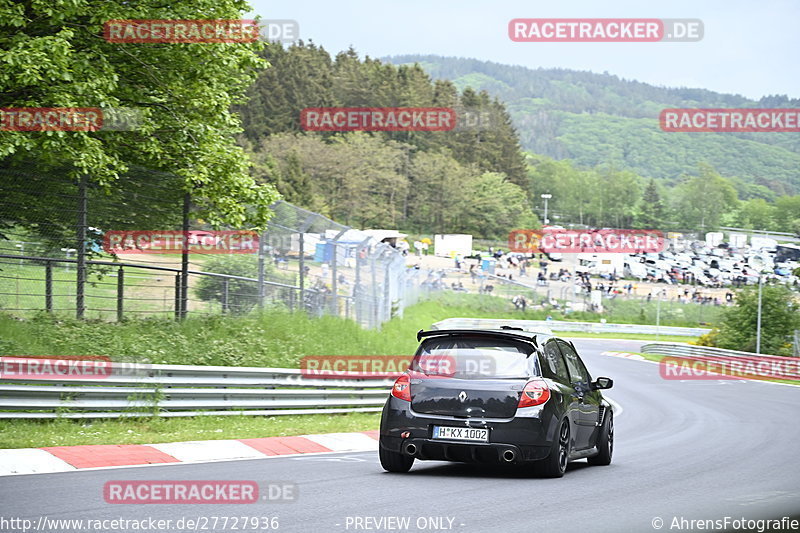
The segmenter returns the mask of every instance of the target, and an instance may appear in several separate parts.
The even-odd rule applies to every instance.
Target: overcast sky
[[[294,19],[300,24],[300,38],[313,40],[333,54],[352,45],[360,55],[380,56],[416,53],[466,57],[528,67],[557,67],[608,73],[657,85],[698,87],[757,98],[767,94],[786,94],[794,98],[800,97],[800,30],[800,2],[793,0],[672,0],[657,2],[635,0],[250,0],[255,13],[266,19]],[[510,40],[507,33],[508,21],[514,18],[700,18],[704,21],[705,35],[703,41],[691,43],[517,43]]]

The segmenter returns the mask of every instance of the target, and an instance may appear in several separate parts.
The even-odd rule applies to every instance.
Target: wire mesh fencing
[[[126,179],[125,194],[68,178],[65,172],[31,168],[0,168],[0,312],[23,317],[44,312],[107,320],[120,320],[134,316],[182,317],[206,314],[242,314],[269,308],[308,312],[311,316],[334,315],[353,319],[366,328],[376,328],[402,311],[419,297],[419,271],[407,268],[399,250],[363,232],[344,226],[316,213],[280,201],[270,207],[275,212],[266,230],[255,236],[255,246],[246,253],[220,253],[220,249],[198,247],[177,249],[156,246],[152,237],[148,248],[110,251],[107,246],[110,233],[144,232],[182,235],[185,242],[208,237],[217,239],[220,232],[208,226],[194,212],[192,200],[172,175],[135,169]]]

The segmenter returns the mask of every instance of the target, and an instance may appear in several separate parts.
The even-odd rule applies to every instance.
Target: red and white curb
[[[0,449],[0,476],[11,475],[64,472],[88,469],[159,464],[193,463],[264,458],[278,456],[342,452],[378,451],[378,430],[364,432],[319,434],[297,436],[223,440],[178,442],[146,445],[93,445],[14,449]]]

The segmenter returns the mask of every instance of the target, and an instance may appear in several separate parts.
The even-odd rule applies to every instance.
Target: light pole
[[[660,305],[662,298],[666,293],[666,289],[661,289],[657,294],[657,302],[656,325],[656,340],[659,340],[660,326]]]
[[[757,329],[756,350],[756,354],[760,355],[761,337],[761,330],[762,308],[762,298],[763,276],[759,270],[758,300],[757,315]]]
[[[761,333],[762,311],[762,296],[763,280],[764,274],[769,272],[765,261],[757,257],[749,261],[751,267],[758,271],[758,297],[757,310],[756,353],[760,355],[761,351]]]
[[[541,194],[540,197],[545,200],[544,201],[544,219],[543,223],[547,224],[549,223],[548,216],[548,200],[552,198],[552,194]]]

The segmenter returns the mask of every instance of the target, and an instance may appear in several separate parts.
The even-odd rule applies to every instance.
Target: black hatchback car
[[[611,462],[614,435],[612,407],[599,391],[612,387],[612,379],[600,377],[593,381],[572,343],[558,338],[504,326],[497,330],[463,329],[420,331],[417,336],[421,343],[407,371],[397,379],[382,412],[379,443],[380,464],[389,472],[408,472],[416,459],[464,462],[492,462],[531,465],[547,477],[562,477],[569,461],[585,458],[593,465],[607,465]]]

